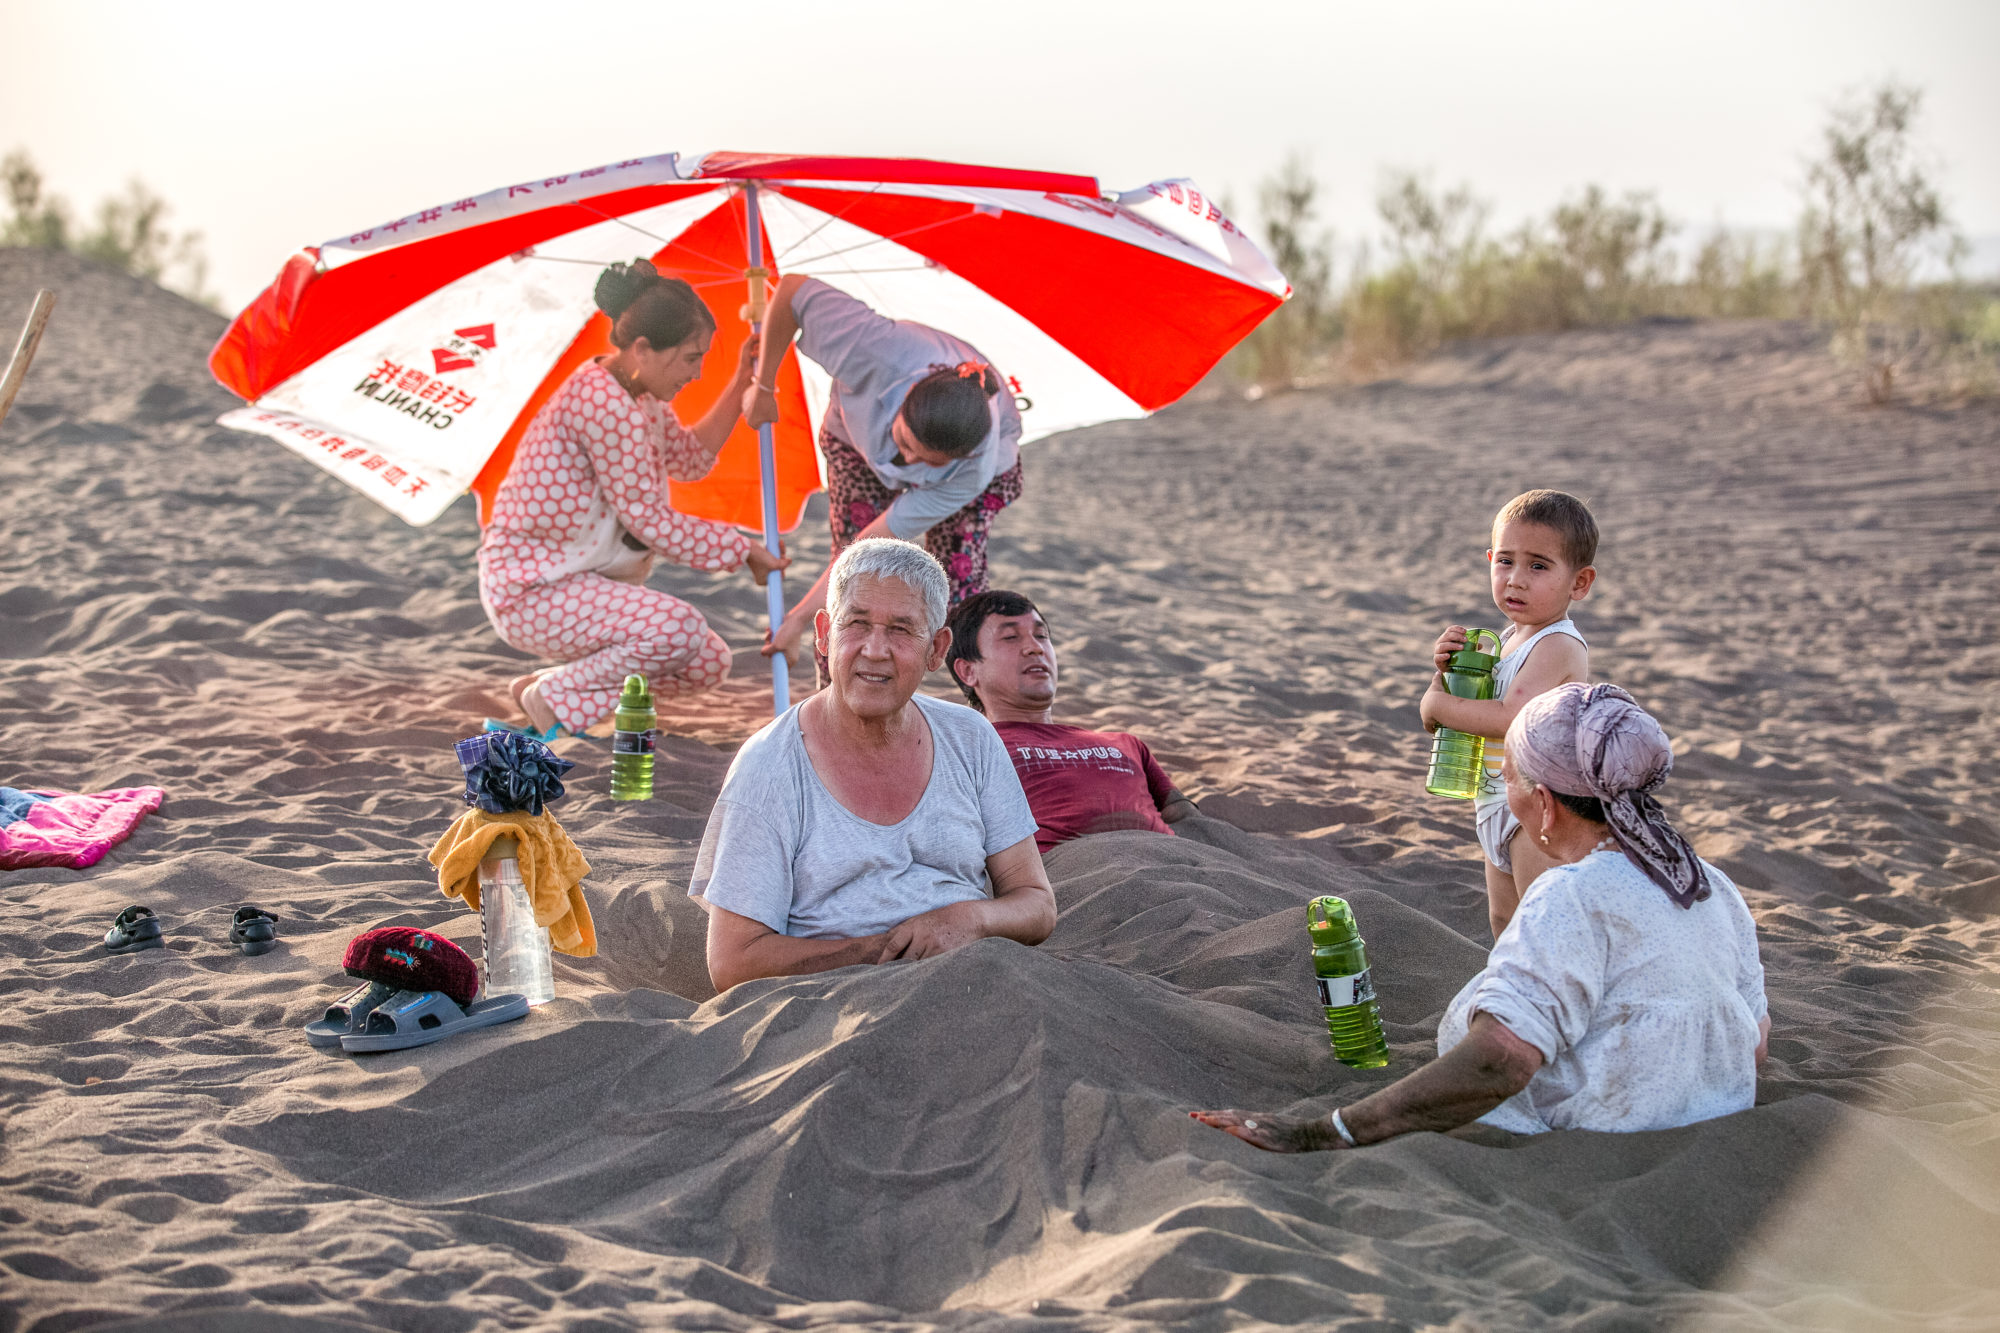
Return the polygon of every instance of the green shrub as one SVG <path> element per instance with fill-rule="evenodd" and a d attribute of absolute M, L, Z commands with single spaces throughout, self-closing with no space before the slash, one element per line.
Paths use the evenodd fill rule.
<path fill-rule="evenodd" d="M 2000 302 L 1957 281 L 1918 282 L 1921 261 L 1933 254 L 1950 262 L 1959 251 L 1910 133 L 1922 100 L 1914 91 L 1890 85 L 1835 109 L 1820 155 L 1807 164 L 1805 209 L 1794 237 L 1770 239 L 1715 229 L 1682 266 L 1670 244 L 1678 228 L 1649 191 L 1614 195 L 1595 183 L 1503 236 L 1489 235 L 1490 206 L 1465 185 L 1440 190 L 1412 171 L 1390 171 L 1376 197 L 1386 258 L 1375 265 L 1363 254 L 1335 291 L 1330 238 L 1311 230 L 1320 188 L 1295 157 L 1259 191 L 1272 258 L 1295 284 L 1294 299 L 1253 335 L 1232 366 L 1261 384 L 1286 384 L 1336 366 L 1365 376 L 1424 355 L 1450 340 L 1611 325 L 1654 316 L 1726 318 L 1815 317 L 1830 325 L 1834 352 L 1861 368 L 1868 397 L 1879 403 L 1894 394 L 1903 368 L 1919 362 L 1938 369 L 1950 394 L 1987 394 L 2000 387 Z"/>
<path fill-rule="evenodd" d="M 1333 299 L 1333 236 L 1318 226 L 1319 184 L 1301 157 L 1295 154 L 1259 187 L 1259 208 L 1266 252 L 1292 285 L 1292 297 L 1251 334 L 1234 358 L 1239 376 L 1260 385 L 1286 386 L 1312 376 L 1339 335 L 1338 309 Z"/>
<path fill-rule="evenodd" d="M 42 176 L 26 152 L 18 149 L 0 162 L 0 181 L 4 183 L 11 214 L 0 230 L 0 245 L 66 250 L 164 285 L 169 274 L 177 271 L 186 280 L 175 287 L 193 299 L 215 307 L 218 298 L 206 292 L 207 262 L 200 232 L 176 234 L 163 225 L 171 206 L 137 179 L 129 182 L 123 195 L 101 201 L 94 229 L 76 232 L 67 202 L 45 192 Z"/>
<path fill-rule="evenodd" d="M 1820 154 L 1806 163 L 1806 207 L 1799 224 L 1803 295 L 1809 309 L 1831 326 L 1834 353 L 1859 368 L 1869 400 L 1880 404 L 1894 395 L 1898 372 L 1948 314 L 1913 288 L 1916 269 L 1928 250 L 1943 244 L 1948 254 L 1954 251 L 1942 199 L 1919 156 L 1911 131 L 1923 102 L 1921 92 L 1891 83 L 1840 104 L 1824 130 Z"/>

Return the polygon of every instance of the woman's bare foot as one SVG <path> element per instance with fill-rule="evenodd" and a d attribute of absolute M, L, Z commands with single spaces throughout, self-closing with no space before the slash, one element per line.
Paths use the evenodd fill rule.
<path fill-rule="evenodd" d="M 510 696 L 518 708 L 521 704 L 523 693 L 528 687 L 537 681 L 541 673 L 540 670 L 518 676 L 510 682 L 508 687 Z"/>
<path fill-rule="evenodd" d="M 551 708 L 541 697 L 538 678 L 530 677 L 527 685 L 516 695 L 523 711 L 536 731 L 545 733 L 557 724 L 557 720 Z"/>

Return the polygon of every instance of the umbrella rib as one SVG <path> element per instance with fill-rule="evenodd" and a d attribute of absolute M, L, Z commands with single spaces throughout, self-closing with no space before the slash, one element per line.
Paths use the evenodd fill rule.
<path fill-rule="evenodd" d="M 837 272 L 856 275 L 888 273 L 930 271 L 934 266 L 927 263 L 915 265 L 894 266 L 860 269 L 862 268 L 844 267 Z"/>
<path fill-rule="evenodd" d="M 578 201 L 571 206 L 632 230 L 657 242 L 664 247 L 672 244 L 672 242 L 632 223 L 624 217 L 609 214 L 603 210 Z"/>
<path fill-rule="evenodd" d="M 839 220 L 865 200 L 883 188 L 882 183 L 877 183 L 872 188 L 855 198 L 837 213 L 829 214 L 818 224 L 782 252 L 773 256 L 772 267 L 781 267 L 785 258 L 814 237 L 826 227 Z M 775 191 L 778 197 L 783 198 L 782 191 Z M 786 200 L 788 205 L 793 201 Z"/>
<path fill-rule="evenodd" d="M 800 260 L 798 264 L 814 263 L 870 246 L 886 242 L 899 242 L 903 239 L 921 232 L 962 221 L 977 215 L 976 208 L 969 208 L 967 213 L 956 217 L 947 218 L 913 227 L 891 235 L 875 236 L 868 240 Z"/>
<path fill-rule="evenodd" d="M 659 243 L 662 248 L 670 248 L 676 243 L 629 222 L 626 218 L 612 215 L 583 203 L 576 203 L 574 207 L 628 228 Z M 733 277 L 739 275 L 741 270 L 738 266 L 703 252 L 690 250 L 686 252 L 715 266 L 713 272 L 728 274 Z"/>

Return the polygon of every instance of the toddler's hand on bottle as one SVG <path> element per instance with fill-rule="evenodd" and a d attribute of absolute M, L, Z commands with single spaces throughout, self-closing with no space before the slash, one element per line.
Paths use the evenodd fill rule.
<path fill-rule="evenodd" d="M 1437 670 L 1441 673 L 1448 669 L 1451 655 L 1467 647 L 1467 630 L 1461 626 L 1449 626 L 1440 635 L 1434 647 L 1434 662 Z"/>

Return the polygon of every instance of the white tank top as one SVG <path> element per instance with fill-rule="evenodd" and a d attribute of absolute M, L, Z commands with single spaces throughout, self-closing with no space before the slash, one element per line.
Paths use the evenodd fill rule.
<path fill-rule="evenodd" d="M 1587 643 L 1571 619 L 1565 618 L 1539 630 L 1501 658 L 1494 671 L 1495 699 L 1504 699 L 1520 669 L 1536 644 L 1552 634 L 1566 634 L 1587 647 Z M 1484 775 L 1475 800 L 1479 809 L 1505 802 L 1505 785 L 1500 771 L 1506 748 L 1501 740 L 1487 738 L 1484 747 Z M 1511 626 L 1502 635 L 1504 651 L 1506 638 L 1513 633 L 1515 627 Z"/>

